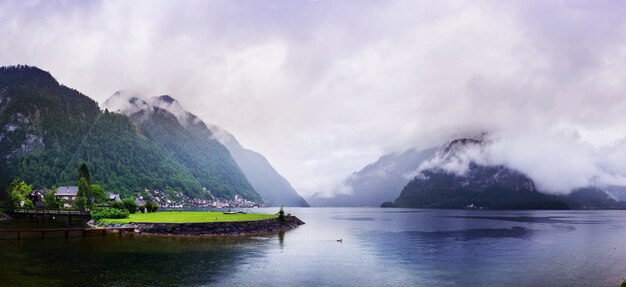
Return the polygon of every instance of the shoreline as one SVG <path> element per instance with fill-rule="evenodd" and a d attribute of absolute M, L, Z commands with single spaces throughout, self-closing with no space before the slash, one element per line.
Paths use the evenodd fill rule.
<path fill-rule="evenodd" d="M 163 235 L 174 236 L 240 236 L 264 234 L 290 230 L 306 223 L 294 216 L 285 216 L 285 221 L 280 221 L 275 218 L 244 221 L 203 222 L 191 223 L 139 223 L 117 224 L 98 224 L 91 221 L 87 223 L 91 226 L 98 227 L 132 227 L 134 230 L 134 234 Z"/>

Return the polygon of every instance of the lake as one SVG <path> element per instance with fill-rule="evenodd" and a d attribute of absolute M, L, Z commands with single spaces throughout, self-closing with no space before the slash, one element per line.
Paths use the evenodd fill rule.
<path fill-rule="evenodd" d="M 86 237 L 75 236 L 66 241 L 61 234 L 42 240 L 35 235 L 20 241 L 4 235 L 0 242 L 0 285 L 5 286 L 224 286 L 618 286 L 626 275 L 626 211 L 500 211 L 355 208 L 285 208 L 286 212 L 296 215 L 307 224 L 281 234 L 235 238 L 128 236 Z M 251 210 L 260 213 L 275 213 L 277 208 Z"/>

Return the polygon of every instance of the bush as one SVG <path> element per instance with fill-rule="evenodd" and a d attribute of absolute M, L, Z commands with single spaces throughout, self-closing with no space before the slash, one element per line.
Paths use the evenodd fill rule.
<path fill-rule="evenodd" d="M 129 211 L 130 214 L 135 214 L 138 208 L 138 207 L 134 199 L 132 198 L 127 198 L 122 201 L 122 202 L 125 209 Z"/>
<path fill-rule="evenodd" d="M 145 213 L 146 211 L 146 207 L 143 205 L 139 206 L 138 205 L 138 209 L 141 213 Z"/>
<path fill-rule="evenodd" d="M 80 197 L 74 202 L 76 207 L 77 207 L 81 210 L 85 210 L 87 206 L 87 198 L 85 197 Z"/>
<path fill-rule="evenodd" d="M 112 201 L 109 203 L 109 207 L 112 208 L 121 209 L 125 209 L 125 207 L 123 203 L 121 202 L 116 201 Z"/>
<path fill-rule="evenodd" d="M 94 220 L 98 221 L 101 219 L 121 219 L 128 218 L 129 216 L 129 211 L 125 209 L 111 208 L 100 208 L 91 212 L 91 215 Z"/>
<path fill-rule="evenodd" d="M 150 202 L 146 202 L 145 207 L 148 213 L 149 212 L 155 212 L 159 209 L 159 205 L 156 203 L 152 201 L 148 201 Z"/>

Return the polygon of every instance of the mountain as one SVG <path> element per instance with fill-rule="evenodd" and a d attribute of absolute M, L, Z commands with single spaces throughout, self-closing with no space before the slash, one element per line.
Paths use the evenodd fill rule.
<path fill-rule="evenodd" d="M 4 189 L 12 179 L 18 177 L 33 184 L 34 188 L 48 188 L 54 185 L 71 185 L 76 183 L 76 171 L 81 162 L 86 162 L 90 168 L 92 181 L 99 183 L 107 190 L 128 195 L 146 188 L 173 191 L 181 191 L 190 196 L 199 197 L 207 196 L 202 191 L 202 185 L 189 169 L 156 143 L 141 135 L 129 118 L 123 115 L 101 111 L 96 102 L 77 91 L 59 84 L 49 73 L 34 67 L 24 66 L 0 67 L 0 188 Z"/>
<path fill-rule="evenodd" d="M 375 162 L 354 173 L 342 182 L 343 189 L 351 192 L 348 194 L 337 194 L 332 197 L 325 197 L 321 194 L 316 194 L 307 199 L 313 206 L 380 206 L 381 202 L 391 201 L 398 197 L 403 187 L 408 183 L 410 179 L 408 175 L 417 169 L 422 162 L 431 158 L 435 155 L 437 148 L 432 148 L 421 151 L 411 149 L 399 154 L 393 153 L 381 157 Z"/>
<path fill-rule="evenodd" d="M 226 146 L 235 160 L 246 176 L 248 180 L 257 192 L 262 196 L 263 200 L 273 205 L 280 205 L 300 207 L 309 207 L 307 201 L 299 195 L 286 179 L 275 170 L 264 156 L 257 152 L 244 148 L 236 139 L 233 135 L 222 129 L 212 125 L 209 127 L 216 139 Z"/>
<path fill-rule="evenodd" d="M 205 128 L 206 134 L 194 133 L 184 127 L 179 121 L 177 116 L 167 110 L 144 101 L 136 97 L 130 97 L 122 112 L 129 117 L 139 128 L 141 134 L 156 143 L 189 169 L 194 176 L 209 193 L 220 197 L 232 199 L 238 194 L 251 201 L 261 201 L 261 197 L 256 193 L 243 174 L 226 148 L 219 142 L 210 138 L 211 132 Z M 102 105 L 107 108 L 113 109 L 117 108 L 114 104 L 118 102 L 122 102 L 128 97 L 123 92 L 117 92 Z M 160 100 L 166 101 L 173 100 L 169 97 L 164 97 Z"/>
<path fill-rule="evenodd" d="M 617 201 L 610 197 L 608 193 L 600 189 L 592 187 L 575 190 L 571 194 L 559 196 L 546 194 L 538 191 L 532 179 L 520 172 L 501 165 L 494 166 L 480 165 L 471 161 L 466 171 L 461 174 L 447 171 L 439 167 L 443 165 L 459 161 L 464 150 L 479 147 L 485 143 L 479 139 L 459 139 L 453 141 L 438 155 L 440 162 L 438 166 L 426 168 L 403 188 L 398 198 L 392 203 L 384 203 L 383 206 L 433 208 L 464 208 L 471 205 L 491 209 L 571 209 L 620 208 L 626 207 L 626 203 Z"/>
<path fill-rule="evenodd" d="M 291 186 L 288 181 L 278 174 L 264 157 L 258 153 L 243 148 L 231 134 L 216 126 L 205 124 L 200 118 L 185 110 L 179 102 L 167 95 L 150 98 L 144 101 L 135 95 L 118 92 L 105 102 L 104 106 L 119 110 L 133 119 L 140 127 L 143 133 L 161 144 L 167 149 L 173 152 L 174 156 L 181 157 L 183 161 L 198 166 L 203 162 L 212 162 L 205 157 L 220 157 L 221 159 L 212 163 L 221 165 L 204 169 L 210 171 L 217 169 L 230 172 L 225 174 L 239 181 L 243 178 L 249 183 L 254 191 L 258 192 L 263 201 L 271 205 L 304 206 L 309 206 Z M 160 130 L 155 132 L 154 121 L 160 121 L 156 126 L 173 126 L 169 131 Z M 194 148 L 182 151 L 178 147 L 190 146 L 191 144 Z M 211 177 L 212 173 L 205 173 L 203 177 Z M 199 168 L 191 171 L 203 171 Z"/>

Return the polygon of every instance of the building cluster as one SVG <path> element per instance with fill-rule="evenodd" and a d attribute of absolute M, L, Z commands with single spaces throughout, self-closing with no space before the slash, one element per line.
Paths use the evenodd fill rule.
<path fill-rule="evenodd" d="M 136 196 L 135 201 L 139 207 L 150 201 L 156 202 L 161 208 L 239 208 L 264 207 L 264 205 L 247 200 L 238 194 L 231 200 L 219 198 L 209 195 L 209 199 L 192 198 L 180 192 L 169 193 L 156 189 L 154 190 L 144 189 L 142 195 Z M 74 201 L 78 199 L 78 186 L 61 186 L 57 188 L 56 199 L 62 201 L 64 208 L 71 208 Z M 39 189 L 32 192 L 31 198 L 37 206 L 41 205 L 43 197 L 47 192 Z M 119 194 L 111 193 L 107 193 L 107 200 L 121 202 L 122 200 Z"/>
<path fill-rule="evenodd" d="M 242 196 L 238 195 L 232 200 L 217 198 L 211 195 L 210 195 L 208 199 L 194 198 L 189 197 L 181 192 L 167 193 L 157 189 L 153 190 L 144 189 L 143 195 L 136 197 L 135 201 L 139 205 L 143 205 L 148 201 L 153 201 L 163 208 L 233 208 L 237 207 L 241 208 L 262 207 L 261 204 L 244 199 Z"/>

